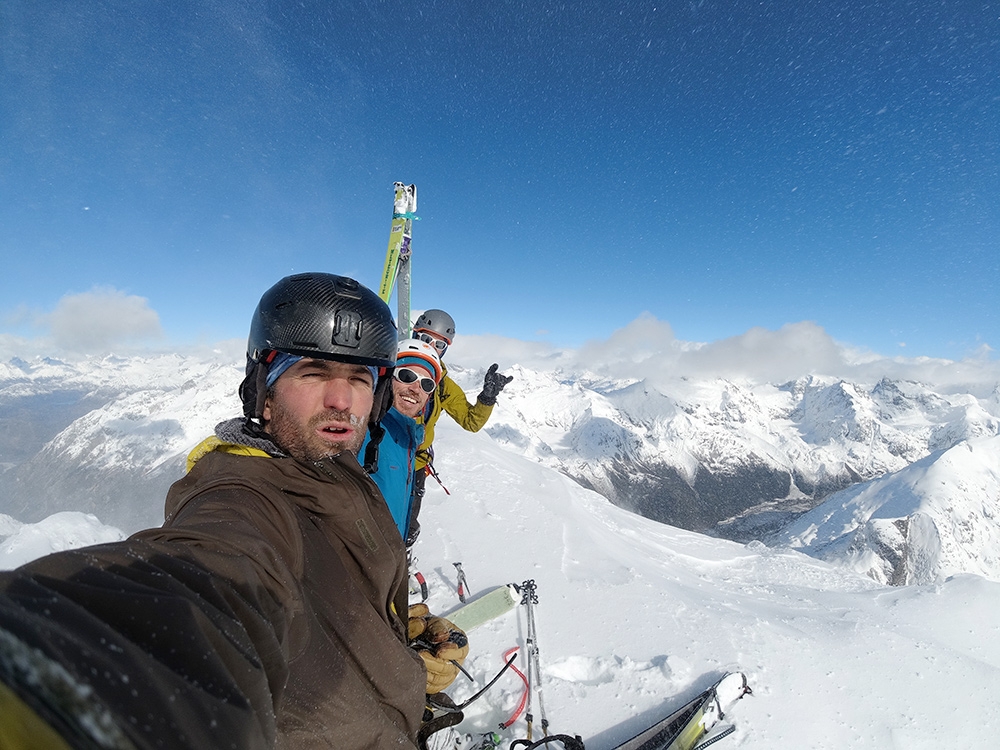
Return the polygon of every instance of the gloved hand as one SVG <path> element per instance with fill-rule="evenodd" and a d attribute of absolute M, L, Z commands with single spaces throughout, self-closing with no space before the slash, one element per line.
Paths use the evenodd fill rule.
<path fill-rule="evenodd" d="M 497 372 L 498 368 L 498 364 L 494 363 L 488 370 L 485 376 L 482 392 L 478 395 L 478 400 L 485 405 L 491 406 L 495 404 L 497 396 L 503 389 L 508 384 L 513 380 L 513 376 L 505 376 Z"/>
<path fill-rule="evenodd" d="M 465 633 L 448 620 L 431 615 L 426 605 L 418 604 L 409 607 L 408 634 L 411 648 L 415 649 L 424 661 L 427 672 L 426 694 L 430 695 L 441 692 L 453 682 L 459 673 L 459 667 L 464 661 L 469 651 L 468 639 Z"/>

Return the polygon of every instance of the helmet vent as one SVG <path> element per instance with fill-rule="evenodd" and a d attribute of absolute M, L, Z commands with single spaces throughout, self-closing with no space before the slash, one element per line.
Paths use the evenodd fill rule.
<path fill-rule="evenodd" d="M 339 277 L 336 283 L 336 290 L 339 295 L 348 297 L 354 299 L 360 299 L 359 291 L 360 287 L 359 283 L 353 279 L 348 277 Z"/>

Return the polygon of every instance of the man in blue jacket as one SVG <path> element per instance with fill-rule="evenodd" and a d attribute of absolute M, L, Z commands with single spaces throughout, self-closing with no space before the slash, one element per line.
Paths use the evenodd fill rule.
<path fill-rule="evenodd" d="M 433 346 L 415 339 L 400 341 L 393 381 L 393 404 L 381 421 L 386 433 L 378 447 L 377 465 L 372 468 L 371 476 L 381 491 L 403 539 L 407 537 L 414 476 L 414 464 L 416 452 L 424 437 L 424 427 L 415 420 L 423 411 L 430 397 L 441 380 L 443 372 L 439 357 Z M 361 455 L 365 455 L 370 437 L 362 448 Z"/>

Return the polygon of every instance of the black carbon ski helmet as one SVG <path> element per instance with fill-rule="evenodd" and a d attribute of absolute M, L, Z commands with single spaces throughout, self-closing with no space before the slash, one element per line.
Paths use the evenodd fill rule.
<path fill-rule="evenodd" d="M 420 315 L 413 327 L 414 332 L 425 330 L 435 333 L 447 340 L 450 345 L 453 341 L 455 334 L 455 324 L 451 315 L 444 311 L 437 309 L 430 309 Z"/>
<path fill-rule="evenodd" d="M 394 366 L 397 352 L 397 330 L 388 307 L 375 293 L 351 278 L 325 273 L 304 273 L 283 278 L 263 294 L 253 315 L 247 347 L 247 373 L 240 390 L 245 416 L 258 426 L 262 417 L 268 363 L 275 352 L 359 364 L 385 370 Z M 378 390 L 371 420 L 378 421 L 384 413 Z M 379 378 L 381 386 L 390 379 Z"/>
<path fill-rule="evenodd" d="M 258 362 L 264 352 L 279 351 L 312 358 L 336 360 L 377 367 L 391 367 L 395 364 L 397 331 L 388 306 L 373 292 L 351 278 L 324 273 L 292 275 L 281 280 L 264 293 L 253 316 L 248 343 L 248 357 Z"/>

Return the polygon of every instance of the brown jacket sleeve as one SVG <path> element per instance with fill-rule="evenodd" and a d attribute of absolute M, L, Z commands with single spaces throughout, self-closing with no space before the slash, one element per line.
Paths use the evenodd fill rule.
<path fill-rule="evenodd" d="M 197 556 L 181 556 L 171 544 L 134 538 L 123 542 L 54 554 L 0 576 L 0 627 L 31 652 L 44 672 L 61 675 L 64 685 L 74 685 L 94 706 L 66 703 L 66 687 L 40 690 L 36 683 L 10 685 L 23 696 L 27 686 L 34 709 L 67 737 L 87 732 L 96 714 L 128 739 L 115 747 L 154 748 L 233 747 L 254 750 L 275 747 L 277 731 L 273 706 L 284 679 L 281 657 L 286 619 L 260 577 L 258 566 L 227 551 L 201 550 Z M 212 566 L 240 572 L 226 579 L 212 573 Z M 18 682 L 17 675 L 0 674 L 5 683 Z"/>

